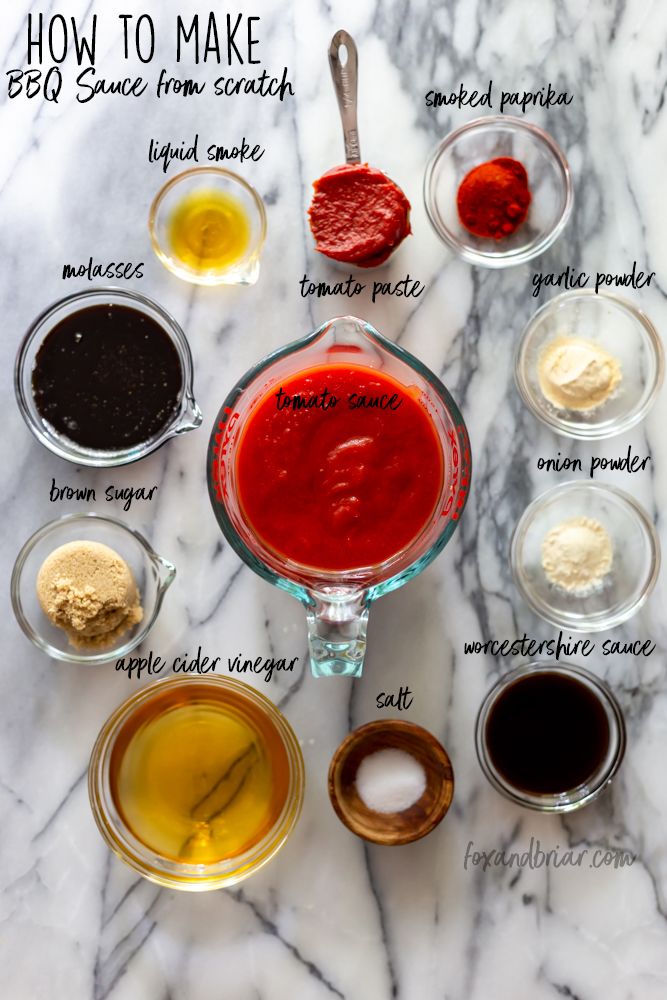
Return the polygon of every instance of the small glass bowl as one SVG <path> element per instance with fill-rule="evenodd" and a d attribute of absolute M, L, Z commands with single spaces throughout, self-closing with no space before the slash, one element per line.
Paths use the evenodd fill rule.
<path fill-rule="evenodd" d="M 662 384 L 664 375 L 664 352 L 659 335 L 647 316 L 630 302 L 611 294 L 583 290 L 565 292 L 546 303 L 531 318 L 522 335 L 515 355 L 515 380 L 522 399 L 537 418 L 557 433 L 573 438 L 590 440 L 611 437 L 626 431 L 640 422 L 646 415 L 653 404 Z M 538 374 L 541 355 L 550 342 L 566 336 L 579 338 L 595 343 L 617 359 L 621 365 L 622 380 L 617 391 L 601 405 L 590 411 L 559 410 L 546 399 L 540 387 Z"/>
<path fill-rule="evenodd" d="M 292 833 L 302 810 L 305 782 L 303 757 L 297 738 L 288 721 L 268 698 L 247 684 L 234 678 L 210 675 L 196 678 L 180 676 L 161 680 L 143 687 L 119 706 L 102 727 L 92 751 L 88 774 L 88 788 L 92 811 L 99 830 L 108 847 L 131 868 L 150 881 L 169 888 L 198 892 L 228 887 L 252 875 L 271 860 Z M 134 713 L 144 713 L 155 697 L 162 697 L 171 689 L 177 692 L 182 702 L 208 689 L 226 692 L 233 697 L 235 705 L 246 703 L 248 711 L 261 712 L 268 720 L 284 748 L 289 766 L 289 782 L 285 802 L 278 819 L 259 842 L 241 854 L 210 864 L 181 862 L 154 852 L 136 837 L 126 824 L 112 794 L 110 775 L 111 760 L 115 744 L 125 725 Z"/>
<path fill-rule="evenodd" d="M 102 663 L 125 656 L 145 640 L 157 619 L 165 593 L 175 577 L 176 570 L 173 564 L 156 553 L 142 535 L 115 518 L 95 513 L 66 515 L 45 525 L 31 536 L 18 554 L 11 577 L 11 601 L 16 619 L 26 636 L 41 650 L 56 660 L 90 664 Z M 115 644 L 101 650 L 87 651 L 71 646 L 64 631 L 50 621 L 43 611 L 37 597 L 36 582 L 41 565 L 50 553 L 63 544 L 80 540 L 98 542 L 109 546 L 126 561 L 136 582 L 144 612 L 143 620 L 118 638 Z"/>
<path fill-rule="evenodd" d="M 267 222 L 264 204 L 258 192 L 240 176 L 228 170 L 210 167 L 196 167 L 176 175 L 160 189 L 150 208 L 148 224 L 153 248 L 157 256 L 166 268 L 178 277 L 192 283 L 210 286 L 221 285 L 251 285 L 257 281 L 260 269 L 260 258 L 266 236 Z M 232 195 L 242 203 L 250 224 L 250 239 L 244 255 L 232 264 L 220 269 L 192 269 L 172 252 L 169 236 L 169 225 L 173 213 L 183 199 L 198 191 L 204 192 L 214 190 Z"/>
<path fill-rule="evenodd" d="M 554 243 L 568 220 L 573 205 L 573 191 L 568 163 L 562 151 L 550 135 L 534 125 L 510 116 L 500 115 L 476 119 L 451 132 L 434 150 L 426 166 L 424 182 L 424 198 L 427 214 L 435 231 L 444 243 L 469 263 L 492 268 L 500 268 L 524 263 L 538 256 Z M 511 157 L 521 162 L 526 169 L 532 198 L 527 219 L 514 233 L 502 240 L 486 239 L 473 235 L 460 222 L 457 207 L 457 194 L 460 183 L 470 170 L 482 163 L 498 157 Z"/>
<path fill-rule="evenodd" d="M 475 729 L 475 740 L 478 759 L 485 776 L 495 789 L 516 804 L 542 812 L 553 813 L 565 813 L 579 808 L 595 800 L 612 780 L 622 763 L 626 746 L 626 728 L 621 708 L 609 687 L 588 670 L 575 665 L 558 661 L 534 661 L 513 670 L 499 679 L 486 696 L 478 713 Z M 486 737 L 486 725 L 492 709 L 498 698 L 509 685 L 526 676 L 538 673 L 560 674 L 584 684 L 597 698 L 605 713 L 609 728 L 609 745 L 604 761 L 586 783 L 560 793 L 553 794 L 539 794 L 515 787 L 496 768 L 489 753 Z M 563 719 L 563 738 L 567 739 L 567 719 Z"/>
<path fill-rule="evenodd" d="M 193 395 L 193 360 L 185 334 L 169 313 L 151 299 L 139 293 L 111 287 L 104 287 L 73 294 L 55 302 L 36 318 L 23 339 L 17 355 L 14 377 L 15 391 L 20 411 L 28 427 L 38 441 L 56 455 L 78 465 L 102 468 L 116 467 L 138 461 L 163 445 L 168 439 L 199 427 L 203 417 Z M 37 354 L 45 338 L 53 328 L 67 317 L 88 307 L 102 304 L 124 306 L 139 311 L 154 320 L 170 338 L 178 354 L 182 373 L 182 386 L 180 403 L 170 422 L 153 437 L 128 448 L 113 450 L 99 450 L 81 446 L 57 432 L 41 415 L 36 406 L 32 390 L 32 374 Z"/>
<path fill-rule="evenodd" d="M 612 628 L 632 617 L 646 601 L 656 582 L 660 565 L 660 544 L 655 528 L 643 508 L 628 494 L 614 487 L 587 481 L 571 481 L 545 491 L 526 508 L 515 529 L 511 542 L 510 559 L 516 585 L 526 601 L 539 616 L 554 625 L 574 631 L 595 632 Z M 552 585 L 542 568 L 541 547 L 547 532 L 561 523 L 579 517 L 586 517 L 599 521 L 610 535 L 613 553 L 612 566 L 601 587 L 584 596 L 571 593 Z"/>

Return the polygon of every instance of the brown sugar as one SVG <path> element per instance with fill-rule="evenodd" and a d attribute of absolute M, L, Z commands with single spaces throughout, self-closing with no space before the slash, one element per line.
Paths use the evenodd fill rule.
<path fill-rule="evenodd" d="M 43 611 L 53 623 L 65 632 L 72 646 L 83 649 L 103 648 L 109 646 L 144 617 L 139 593 L 130 569 L 124 559 L 112 549 L 101 543 L 89 541 L 73 541 L 57 548 L 44 560 L 37 577 L 37 595 Z"/>

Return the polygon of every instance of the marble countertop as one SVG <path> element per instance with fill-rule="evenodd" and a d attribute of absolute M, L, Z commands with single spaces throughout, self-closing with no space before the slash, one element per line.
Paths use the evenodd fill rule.
<path fill-rule="evenodd" d="M 613 0 L 604 4 L 398 0 L 307 2 L 256 4 L 261 65 L 279 76 L 286 65 L 296 94 L 282 102 L 260 98 L 98 97 L 84 105 L 74 101 L 71 66 L 59 104 L 0 96 L 3 120 L 0 171 L 3 432 L 1 442 L 3 656 L 0 674 L 0 995 L 5 1000 L 390 1000 L 662 1000 L 667 994 L 667 792 L 663 771 L 667 740 L 665 575 L 640 614 L 613 638 L 652 638 L 658 646 L 650 658 L 592 656 L 585 664 L 610 682 L 626 713 L 629 749 L 614 786 L 589 808 L 562 818 L 527 812 L 500 797 L 485 781 L 475 757 L 472 726 L 485 690 L 515 662 L 463 654 L 465 639 L 556 635 L 525 606 L 512 584 L 507 550 L 513 526 L 530 499 L 565 476 L 536 470 L 536 456 L 651 454 L 646 472 L 603 475 L 642 501 L 664 536 L 667 502 L 666 394 L 639 429 L 597 446 L 556 439 L 521 404 L 512 379 L 513 348 L 525 321 L 550 292 L 531 298 L 531 273 L 564 269 L 656 271 L 651 288 L 625 293 L 667 329 L 667 246 L 663 223 L 667 9 L 655 0 Z M 292 838 L 269 866 L 234 889 L 196 895 L 162 889 L 138 877 L 107 851 L 90 816 L 85 780 L 89 750 L 104 719 L 137 685 L 107 665 L 93 669 L 49 661 L 19 632 L 8 602 L 8 580 L 18 548 L 43 522 L 82 505 L 49 502 L 50 482 L 98 487 L 97 509 L 123 516 L 179 568 L 148 646 L 159 653 L 300 657 L 298 671 L 255 682 L 283 709 L 302 742 L 307 772 L 305 810 Z M 364 678 L 315 680 L 308 674 L 304 609 L 254 575 L 221 540 L 204 487 L 204 464 L 209 428 L 228 389 L 253 362 L 332 316 L 351 311 L 367 319 L 438 372 L 462 408 L 472 440 L 475 469 L 472 496 L 453 540 L 426 573 L 373 606 Z M 15 404 L 10 376 L 18 343 L 29 322 L 51 301 L 90 283 L 62 280 L 62 266 L 94 259 L 145 261 L 145 277 L 133 286 L 158 300 L 179 319 L 190 339 L 204 424 L 133 467 L 103 473 L 73 467 L 48 453 L 29 435 Z M 422 169 L 435 142 L 476 112 L 424 106 L 425 92 L 489 84 L 501 90 L 536 89 L 549 83 L 574 95 L 571 105 L 526 114 L 553 134 L 570 160 L 577 198 L 572 218 L 556 245 L 534 264 L 496 272 L 473 268 L 452 256 L 431 232 L 421 200 Z M 428 286 L 419 299 L 302 299 L 299 279 L 331 280 L 334 273 L 312 250 L 305 216 L 312 179 L 342 158 L 342 140 L 325 52 L 334 29 L 345 26 L 356 39 L 360 55 L 360 132 L 363 152 L 399 182 L 412 201 L 414 234 L 387 273 L 396 280 L 408 273 Z M 144 219 L 164 174 L 147 159 L 149 140 L 191 142 L 198 132 L 201 144 L 260 143 L 266 155 L 239 168 L 267 199 L 269 231 L 259 283 L 253 288 L 196 289 L 167 274 L 152 254 Z M 440 827 L 420 843 L 397 849 L 368 846 L 342 827 L 327 801 L 326 776 L 331 754 L 350 729 L 380 716 L 375 697 L 408 684 L 415 699 L 403 716 L 429 728 L 447 746 L 457 776 L 454 806 Z M 124 63 L 116 0 L 69 0 L 57 10 L 86 24 L 99 14 L 98 76 L 169 72 L 213 80 L 226 68 L 173 63 L 175 15 L 209 11 L 186 0 L 143 0 L 159 29 L 152 66 Z M 637 856 L 629 867 L 507 868 L 472 864 L 465 851 L 527 850 L 532 840 L 546 850 L 622 848 Z M 2 7 L 0 45 L 4 70 L 24 66 L 27 1 Z M 108 485 L 159 486 L 155 499 L 125 512 L 102 497 Z"/>

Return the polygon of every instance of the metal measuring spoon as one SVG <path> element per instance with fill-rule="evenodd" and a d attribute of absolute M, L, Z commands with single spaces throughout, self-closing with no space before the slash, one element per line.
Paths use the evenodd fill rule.
<path fill-rule="evenodd" d="M 382 171 L 361 163 L 357 113 L 358 57 L 356 44 L 347 31 L 339 30 L 333 35 L 328 52 L 329 64 L 340 113 L 345 147 L 345 164 L 328 171 L 318 184 L 325 178 L 342 177 L 349 169 L 355 176 L 353 183 L 358 183 L 360 178 L 366 177 L 370 186 L 368 203 L 355 206 L 358 191 L 347 204 L 344 198 L 341 203 L 342 218 L 363 217 L 366 210 L 372 221 L 370 225 L 393 224 L 395 231 L 386 234 L 386 239 L 368 237 L 369 253 L 361 255 L 357 252 L 346 256 L 338 246 L 335 251 L 323 247 L 314 218 L 314 211 L 318 198 L 317 188 L 309 213 L 311 226 L 318 250 L 340 265 L 368 268 L 378 267 L 385 263 L 411 231 L 409 219 L 410 205 L 401 188 Z M 384 194 L 379 194 L 379 187 L 384 187 Z M 340 58 L 344 48 L 345 62 Z M 384 207 L 380 202 L 385 197 Z"/>

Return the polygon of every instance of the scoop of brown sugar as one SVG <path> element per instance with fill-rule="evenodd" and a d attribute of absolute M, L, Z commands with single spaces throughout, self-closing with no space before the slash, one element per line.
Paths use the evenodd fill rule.
<path fill-rule="evenodd" d="M 112 549 L 101 543 L 90 541 L 73 541 L 57 548 L 46 558 L 39 571 L 36 585 L 39 602 L 44 612 L 52 622 L 66 633 L 71 645 L 85 649 L 108 646 L 143 618 L 139 592 L 130 569 L 124 559 Z"/>

